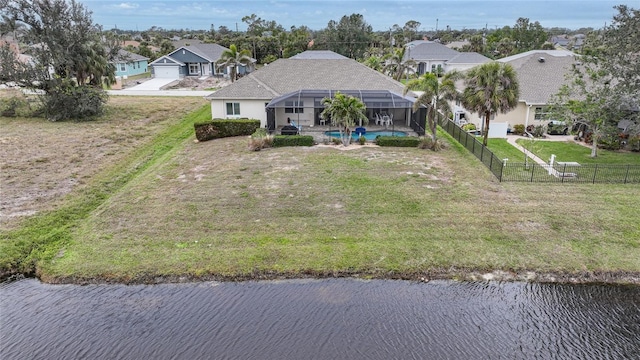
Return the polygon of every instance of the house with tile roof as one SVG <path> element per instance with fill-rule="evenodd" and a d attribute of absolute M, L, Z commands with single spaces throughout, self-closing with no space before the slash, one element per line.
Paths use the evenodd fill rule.
<path fill-rule="evenodd" d="M 554 96 L 567 81 L 566 76 L 570 73 L 578 55 L 572 52 L 564 50 L 533 50 L 527 52 L 500 59 L 496 61 L 509 64 L 513 67 L 517 75 L 520 93 L 518 105 L 515 109 L 505 114 L 497 114 L 491 119 L 492 123 L 507 123 L 510 128 L 516 124 L 531 125 L 546 125 L 551 119 L 547 107 Z M 469 112 L 458 103 L 453 108 L 456 115 L 456 121 L 463 117 L 467 122 L 474 123 L 479 129 L 483 121 L 478 114 Z M 458 89 L 462 92 L 462 83 Z"/>
<path fill-rule="evenodd" d="M 188 76 L 204 77 L 205 76 L 228 76 L 231 72 L 230 67 L 220 68 L 215 63 L 220 59 L 223 52 L 230 49 L 217 44 L 202 43 L 198 43 L 179 48 L 167 55 L 162 56 L 151 63 L 152 73 L 153 77 L 160 78 L 168 78 L 179 79 Z M 238 69 L 238 74 L 243 75 L 247 74 L 255 69 L 256 60 L 252 59 L 251 63 L 246 66 L 240 66 Z"/>
<path fill-rule="evenodd" d="M 306 51 L 291 58 L 278 60 L 251 73 L 206 97 L 211 101 L 212 118 L 252 118 L 261 120 L 261 126 L 273 130 L 287 124 L 288 117 L 302 127 L 311 127 L 325 124 L 319 115 L 324 109 L 322 98 L 331 97 L 338 91 L 360 98 L 365 104 L 370 121 L 374 120 L 376 114 L 385 113 L 393 117 L 394 124 L 412 127 L 418 133 L 424 133 L 424 121 L 426 113 L 422 109 L 415 113 L 411 110 L 415 99 L 413 92 L 403 96 L 403 84 L 354 60 L 326 51 Z"/>
<path fill-rule="evenodd" d="M 455 70 L 462 71 L 481 64 L 491 61 L 492 60 L 478 53 L 472 52 L 459 52 L 437 42 L 425 40 L 416 40 L 405 44 L 406 48 L 404 60 L 412 59 L 416 64 L 414 70 L 416 74 L 421 75 L 428 72 L 435 73 L 445 73 Z"/>

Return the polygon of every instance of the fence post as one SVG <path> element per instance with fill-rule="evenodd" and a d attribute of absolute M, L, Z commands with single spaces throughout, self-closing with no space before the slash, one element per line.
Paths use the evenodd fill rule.
<path fill-rule="evenodd" d="M 596 162 L 594 170 L 594 174 L 593 178 L 592 183 L 595 184 L 596 177 L 598 165 Z"/>
<path fill-rule="evenodd" d="M 565 162 L 563 169 L 563 171 L 561 175 L 561 183 L 564 183 L 564 179 L 565 177 L 567 164 Z"/>
<path fill-rule="evenodd" d="M 482 163 L 483 160 L 484 150 L 485 146 L 483 145 L 481 149 L 481 154 L 480 159 Z"/>
<path fill-rule="evenodd" d="M 533 183 L 535 168 L 536 168 L 536 164 L 534 161 L 531 166 L 531 177 L 530 182 Z"/>
<path fill-rule="evenodd" d="M 505 161 L 501 167 L 500 175 L 499 177 L 499 181 L 502 182 L 503 177 L 504 169 L 506 166 L 506 158 Z"/>
<path fill-rule="evenodd" d="M 625 175 L 624 184 L 628 183 L 627 182 L 629 171 L 631 165 L 627 165 L 627 170 Z"/>

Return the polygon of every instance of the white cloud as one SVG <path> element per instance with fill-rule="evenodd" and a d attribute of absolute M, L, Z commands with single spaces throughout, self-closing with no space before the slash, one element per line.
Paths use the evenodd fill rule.
<path fill-rule="evenodd" d="M 135 9 L 139 7 L 139 5 L 135 3 L 121 3 L 117 5 L 115 5 L 116 8 L 123 9 Z"/>

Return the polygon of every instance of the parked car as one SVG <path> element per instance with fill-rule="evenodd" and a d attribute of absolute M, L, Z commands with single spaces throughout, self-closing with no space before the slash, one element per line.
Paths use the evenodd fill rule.
<path fill-rule="evenodd" d="M 551 135 L 566 135 L 569 133 L 569 129 L 567 125 L 564 121 L 552 120 L 547 124 L 547 133 Z"/>

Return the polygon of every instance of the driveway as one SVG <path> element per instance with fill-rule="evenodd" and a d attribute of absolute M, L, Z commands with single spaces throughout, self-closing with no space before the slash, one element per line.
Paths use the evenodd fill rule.
<path fill-rule="evenodd" d="M 179 79 L 163 78 L 152 78 L 132 87 L 126 89 L 132 91 L 139 91 L 156 90 L 160 90 L 164 86 L 174 81 L 176 81 Z"/>

